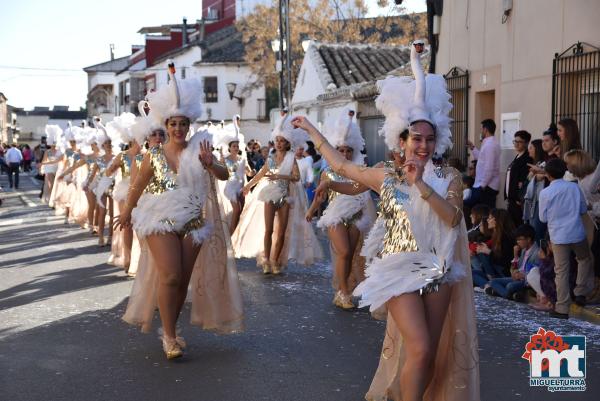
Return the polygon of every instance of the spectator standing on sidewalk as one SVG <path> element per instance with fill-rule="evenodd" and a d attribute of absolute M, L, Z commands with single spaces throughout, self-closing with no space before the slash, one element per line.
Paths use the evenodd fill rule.
<path fill-rule="evenodd" d="M 13 144 L 8 150 L 5 155 L 6 162 L 9 168 L 9 172 L 8 177 L 9 181 L 9 185 L 11 188 L 18 189 L 19 187 L 19 177 L 20 167 L 23 157 L 21 151 L 18 149 L 16 144 Z"/>
<path fill-rule="evenodd" d="M 32 158 L 33 156 L 32 151 L 29 145 L 25 144 L 23 147 L 22 153 L 23 159 L 23 171 L 26 172 L 30 172 L 31 170 Z"/>
<path fill-rule="evenodd" d="M 513 143 L 516 154 L 515 158 L 507 168 L 504 194 L 504 198 L 508 204 L 508 211 L 517 227 L 522 225 L 523 208 L 524 194 L 527 187 L 529 168 L 528 164 L 533 163 L 533 159 L 529 156 L 528 149 L 529 143 L 531 139 L 531 134 L 523 129 L 515 133 Z"/>
<path fill-rule="evenodd" d="M 481 122 L 481 130 L 482 138 L 481 149 L 477 149 L 470 141 L 469 146 L 475 159 L 477 159 L 475 182 L 473 189 L 472 199 L 474 204 L 479 203 L 487 204 L 491 208 L 495 208 L 496 204 L 496 197 L 499 191 L 500 183 L 500 155 L 501 151 L 499 143 L 495 137 L 496 125 L 492 119 L 486 119 Z"/>
<path fill-rule="evenodd" d="M 545 174 L 541 173 L 536 173 L 538 170 L 542 172 L 545 164 L 545 152 L 544 152 L 541 139 L 536 139 L 531 141 L 528 147 L 528 153 L 533 162 L 529 166 L 530 168 L 528 176 L 528 182 L 524 197 L 523 214 L 523 222 L 530 225 L 535 229 L 536 234 L 535 241 L 539 244 L 541 240 L 545 238 L 547 230 L 546 225 L 539 221 L 539 195 L 545 186 Z"/>
<path fill-rule="evenodd" d="M 550 316 L 567 320 L 571 301 L 569 287 L 569 273 L 571 252 L 575 253 L 578 264 L 576 286 L 574 290 L 575 302 L 581 306 L 585 305 L 585 297 L 594 290 L 594 276 L 592 255 L 587 240 L 582 218 L 587 212 L 587 204 L 584 196 L 577 184 L 563 180 L 567 168 L 565 162 L 561 159 L 556 158 L 548 161 L 545 166 L 545 171 L 551 184 L 540 193 L 539 217 L 542 222 L 547 222 L 550 238 L 552 242 L 555 265 L 557 300 L 554 310 L 550 311 Z"/>

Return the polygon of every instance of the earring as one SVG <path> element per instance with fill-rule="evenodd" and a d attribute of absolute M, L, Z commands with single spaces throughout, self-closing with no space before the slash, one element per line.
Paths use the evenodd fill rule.
<path fill-rule="evenodd" d="M 399 153 L 400 157 L 404 158 L 403 157 L 405 156 L 405 152 L 404 149 L 400 149 Z"/>

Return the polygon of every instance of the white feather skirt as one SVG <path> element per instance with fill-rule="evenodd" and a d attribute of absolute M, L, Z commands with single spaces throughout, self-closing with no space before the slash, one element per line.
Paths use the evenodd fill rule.
<path fill-rule="evenodd" d="M 105 176 L 102 176 L 98 181 L 97 185 L 93 190 L 96 196 L 97 201 L 100 207 L 105 208 L 107 207 L 102 203 L 102 197 L 108 194 L 110 189 L 114 184 L 114 178 Z"/>
<path fill-rule="evenodd" d="M 224 189 L 224 194 L 226 198 L 232 202 L 239 202 L 239 195 L 241 192 L 243 184 L 235 178 L 230 180 L 226 181 Z"/>
<path fill-rule="evenodd" d="M 382 218 L 377 218 L 371 229 L 368 233 L 364 241 L 361 251 L 360 255 L 365 257 L 368 264 L 373 259 L 382 253 L 384 245 L 384 238 L 386 229 L 385 224 L 385 220 Z"/>
<path fill-rule="evenodd" d="M 371 199 L 368 193 L 364 193 L 359 195 L 350 195 L 340 194 L 330 203 L 320 219 L 317 223 L 317 227 L 324 229 L 346 222 L 361 211 L 363 212 L 360 218 L 353 223 L 362 233 L 368 232 L 373 224 L 376 216 L 375 209 Z"/>
<path fill-rule="evenodd" d="M 282 199 L 287 197 L 287 193 L 286 189 L 282 186 L 278 185 L 275 181 L 269 183 L 258 193 L 258 200 L 264 202 L 270 202 L 277 203 Z"/>
<path fill-rule="evenodd" d="M 128 193 L 130 181 L 130 177 L 128 177 L 128 178 L 120 180 L 115 186 L 113 190 L 113 199 L 117 202 L 126 201 Z"/>
<path fill-rule="evenodd" d="M 441 260 L 431 252 L 404 252 L 386 255 L 382 258 L 374 258 L 367 268 L 365 274 L 367 279 L 358 285 L 353 295 L 361 297 L 360 307 L 369 306 L 372 313 L 385 304 L 389 299 L 402 294 L 418 291 L 431 284 L 440 283 L 445 271 Z"/>
<path fill-rule="evenodd" d="M 140 199 L 137 206 L 132 213 L 133 227 L 141 239 L 152 234 L 161 234 L 173 232 L 179 233 L 183 231 L 186 224 L 191 221 L 203 215 L 203 204 L 200 197 L 195 194 L 189 187 L 183 187 L 156 195 L 152 194 L 144 194 Z M 194 243 L 200 244 L 210 235 L 212 228 L 210 224 L 206 224 L 201 227 L 186 234 L 192 236 Z"/>

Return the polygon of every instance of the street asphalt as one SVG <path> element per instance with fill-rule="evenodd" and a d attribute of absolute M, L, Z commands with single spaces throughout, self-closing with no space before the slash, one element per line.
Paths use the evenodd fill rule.
<path fill-rule="evenodd" d="M 98 248 L 95 238 L 76 226 L 63 224 L 63 219 L 38 201 L 39 183 L 32 177 L 21 175 L 21 191 L 0 193 L 4 203 L 0 210 L 0 401 L 106 401 L 110 400 L 179 401 L 355 401 L 362 400 L 377 366 L 385 324 L 375 320 L 364 310 L 345 312 L 332 307 L 331 272 L 326 262 L 310 267 L 292 266 L 284 276 L 266 277 L 259 273 L 253 260 L 237 260 L 245 304 L 245 332 L 225 337 L 205 332 L 189 324 L 189 307 L 185 308 L 180 325 L 189 347 L 184 358 L 170 362 L 165 359 L 157 333 L 145 334 L 121 321 L 133 280 L 126 277 L 120 269 L 107 265 L 108 248 Z M 578 319 L 555 320 L 524 305 L 475 293 L 480 349 L 481 394 L 484 401 L 523 400 L 600 400 L 600 331 L 598 326 Z M 528 362 L 521 358 L 526 343 L 539 327 L 556 330 L 560 335 L 585 335 L 587 339 L 587 390 L 583 392 L 550 393 L 544 388 L 530 388 Z M 0 185 L 6 189 L 6 176 L 0 176 Z"/>

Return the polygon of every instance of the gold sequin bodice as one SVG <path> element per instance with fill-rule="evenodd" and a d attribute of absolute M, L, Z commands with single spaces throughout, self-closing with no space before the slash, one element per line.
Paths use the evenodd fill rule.
<path fill-rule="evenodd" d="M 402 179 L 398 177 L 397 172 L 387 172 L 385 176 L 381 189 L 380 213 L 385 221 L 386 231 L 384 237 L 384 245 L 382 255 L 403 252 L 414 252 L 419 250 L 416 241 L 412 232 L 410 222 L 404 206 L 409 200 L 409 195 L 402 190 Z"/>
<path fill-rule="evenodd" d="M 279 167 L 276 162 L 275 160 L 275 156 L 273 155 L 269 155 L 267 162 L 267 166 L 269 171 L 269 174 L 279 174 Z M 271 182 L 271 183 L 276 185 L 281 188 L 284 193 L 285 191 L 285 193 L 287 197 L 288 185 L 288 181 L 284 180 L 276 180 Z"/>
<path fill-rule="evenodd" d="M 241 179 L 238 175 L 238 170 L 243 167 L 242 166 L 242 161 L 244 160 L 240 158 L 239 157 L 237 161 L 234 161 L 229 158 L 225 158 L 225 165 L 228 171 L 229 175 L 228 181 L 238 181 Z"/>
<path fill-rule="evenodd" d="M 80 159 L 80 154 L 71 149 L 67 149 L 65 153 L 66 157 L 67 164 L 67 168 L 69 168 L 76 164 Z"/>
<path fill-rule="evenodd" d="M 121 162 L 120 167 L 122 178 L 123 179 L 130 177 L 131 173 L 131 170 L 132 160 L 127 151 L 123 151 L 121 154 Z"/>
<path fill-rule="evenodd" d="M 148 154 L 150 155 L 150 161 L 153 172 L 152 179 L 146 188 L 146 192 L 154 194 L 158 194 L 178 188 L 177 187 L 176 174 L 168 165 L 162 146 L 157 146 L 148 150 Z"/>
<path fill-rule="evenodd" d="M 98 157 L 95 162 L 98 167 L 98 174 L 103 176 L 108 166 L 112 160 L 112 157 L 110 160 L 106 161 L 104 156 L 100 157 Z"/>
<path fill-rule="evenodd" d="M 328 180 L 329 180 L 333 182 L 353 182 L 332 170 L 331 166 L 328 166 L 323 170 Z M 331 203 L 339 194 L 340 193 L 329 188 L 328 195 L 328 202 Z"/>

